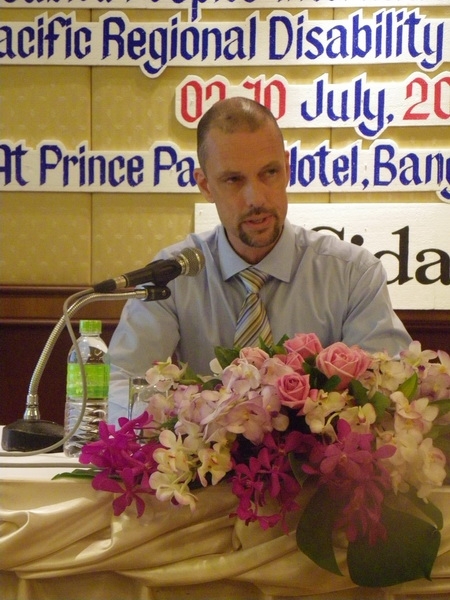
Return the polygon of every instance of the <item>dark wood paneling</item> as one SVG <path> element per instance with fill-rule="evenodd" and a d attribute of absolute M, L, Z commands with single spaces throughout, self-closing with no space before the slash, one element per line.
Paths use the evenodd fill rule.
<path fill-rule="evenodd" d="M 1 346 L 2 350 L 0 358 L 0 424 L 7 424 L 23 417 L 30 382 L 42 351 L 53 329 L 54 324 L 48 323 L 16 322 L 6 324 L 2 321 L 0 325 Z M 41 418 L 54 421 L 63 425 L 64 417 L 66 368 L 67 355 L 72 343 L 66 329 L 58 339 L 42 374 L 38 390 Z M 102 337 L 108 344 L 116 324 L 104 323 Z"/>
<path fill-rule="evenodd" d="M 68 287 L 9 286 L 0 286 L 0 327 L 1 343 L 0 366 L 0 424 L 10 423 L 23 416 L 30 381 L 39 358 L 52 331 L 62 314 L 63 302 L 79 289 Z M 64 330 L 56 343 L 42 376 L 39 387 L 39 401 L 42 418 L 55 421 L 62 424 L 64 411 L 66 358 L 71 344 L 68 332 Z M 423 348 L 442 349 L 450 353 L 450 311 L 397 311 L 413 338 L 421 342 Z M 108 344 L 123 307 L 123 301 L 118 302 L 98 302 L 91 304 L 80 310 L 72 321 L 77 331 L 77 323 L 80 318 L 97 318 L 103 320 L 103 337 Z"/>
<path fill-rule="evenodd" d="M 423 349 L 444 350 L 450 354 L 450 310 L 445 311 L 443 310 L 438 311 L 428 310 L 423 311 L 419 310 L 398 310 L 397 313 L 400 318 L 413 339 L 421 342 Z"/>
<path fill-rule="evenodd" d="M 1 346 L 0 363 L 0 424 L 8 424 L 23 416 L 30 382 L 37 363 L 50 335 L 63 313 L 64 301 L 82 288 L 43 286 L 0 286 L 0 342 Z M 51 420 L 63 424 L 64 415 L 66 367 L 66 358 L 71 345 L 70 335 L 65 328 L 56 342 L 40 380 L 38 391 L 41 418 Z M 108 344 L 118 321 L 124 302 L 99 301 L 88 305 L 78 311 L 71 320 L 74 330 L 78 331 L 79 319 L 92 318 L 101 319 L 103 323 L 102 336 Z"/>

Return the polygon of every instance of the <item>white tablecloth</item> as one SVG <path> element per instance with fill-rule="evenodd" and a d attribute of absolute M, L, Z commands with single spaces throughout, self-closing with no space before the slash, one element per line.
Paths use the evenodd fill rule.
<path fill-rule="evenodd" d="M 173 507 L 148 497 L 146 514 L 138 520 L 132 508 L 119 517 L 114 517 L 111 508 L 112 494 L 93 491 L 90 481 L 68 479 L 51 481 L 53 475 L 79 466 L 75 460 L 55 454 L 42 457 L 1 459 L 0 542 L 1 600 L 266 600 L 278 597 L 326 600 L 387 600 L 393 598 L 450 598 L 450 487 L 434 494 L 433 500 L 445 514 L 445 522 L 439 554 L 432 573 L 433 581 L 421 580 L 384 589 L 359 589 L 346 577 L 335 576 L 319 568 L 296 549 L 295 535 L 287 536 L 275 528 L 264 533 L 257 525 L 249 527 L 229 516 L 236 504 L 229 485 L 224 484 L 198 491 L 199 503 L 193 514 L 188 507 Z M 344 555 L 339 558 L 340 567 L 345 570 Z"/>

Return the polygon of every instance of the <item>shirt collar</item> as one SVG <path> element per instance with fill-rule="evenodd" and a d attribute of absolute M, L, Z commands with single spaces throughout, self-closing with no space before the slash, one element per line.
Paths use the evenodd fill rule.
<path fill-rule="evenodd" d="M 285 282 L 289 282 L 291 277 L 292 265 L 295 254 L 295 232 L 290 222 L 286 219 L 282 234 L 276 245 L 269 254 L 262 259 L 259 263 L 254 266 L 273 277 Z M 237 255 L 231 246 L 226 236 L 223 225 L 218 225 L 218 244 L 220 267 L 223 278 L 226 281 L 239 272 L 251 265 Z"/>

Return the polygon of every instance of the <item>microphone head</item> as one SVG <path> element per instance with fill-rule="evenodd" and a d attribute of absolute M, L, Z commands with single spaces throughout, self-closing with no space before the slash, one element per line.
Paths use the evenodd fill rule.
<path fill-rule="evenodd" d="M 205 263 L 204 255 L 200 250 L 196 248 L 192 248 L 188 247 L 183 250 L 176 258 L 177 262 L 181 265 L 181 274 L 189 276 L 194 276 L 198 274 L 204 267 Z"/>

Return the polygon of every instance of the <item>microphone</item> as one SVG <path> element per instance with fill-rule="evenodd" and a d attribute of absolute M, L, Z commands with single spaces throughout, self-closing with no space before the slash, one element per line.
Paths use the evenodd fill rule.
<path fill-rule="evenodd" d="M 115 278 L 105 280 L 93 286 L 94 292 L 107 293 L 120 289 L 139 285 L 151 282 L 158 286 L 164 286 L 171 280 L 181 275 L 195 276 L 203 269 L 205 261 L 202 252 L 196 248 L 188 248 L 183 249 L 179 255 L 169 259 L 164 259 L 155 261 L 140 269 L 126 273 Z"/>

